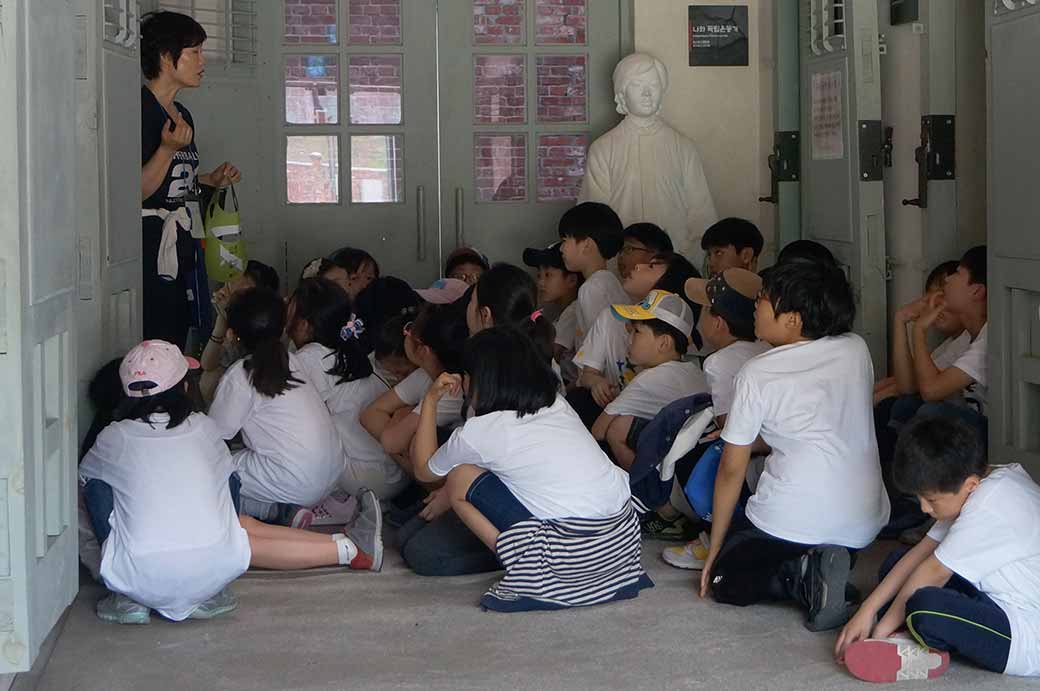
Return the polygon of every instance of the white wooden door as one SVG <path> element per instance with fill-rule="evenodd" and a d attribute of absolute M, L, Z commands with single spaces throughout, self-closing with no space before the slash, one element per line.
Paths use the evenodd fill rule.
<path fill-rule="evenodd" d="M 885 234 L 882 177 L 883 162 L 877 0 L 803 0 L 801 13 L 802 43 L 801 84 L 802 210 L 803 236 L 828 246 L 848 273 L 857 301 L 856 331 L 868 342 L 877 372 L 886 371 L 887 361 Z"/>
<path fill-rule="evenodd" d="M 73 306 L 76 295 L 76 164 L 75 39 L 74 6 L 67 0 L 4 0 L 0 14 L 0 143 L 0 252 L 0 385 L 5 393 L 0 400 L 0 434 L 5 441 L 0 458 L 0 673 L 28 670 L 48 633 L 74 596 L 78 585 L 74 497 L 76 458 L 75 385 L 77 348 Z"/>
<path fill-rule="evenodd" d="M 987 0 L 986 30 L 989 59 L 989 253 L 988 286 L 989 293 L 990 453 L 994 462 L 1020 462 L 1030 468 L 1034 478 L 1040 478 L 1040 354 L 1040 235 L 1035 228 L 1040 215 L 1040 198 L 1035 185 L 1040 176 L 1040 136 L 1035 125 L 1040 108 L 1040 90 L 1036 86 L 1036 67 L 1040 62 L 1040 4 L 1023 0 Z"/>

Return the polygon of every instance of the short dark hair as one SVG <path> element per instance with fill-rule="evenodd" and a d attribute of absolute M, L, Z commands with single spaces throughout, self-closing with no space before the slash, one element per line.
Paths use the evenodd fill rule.
<path fill-rule="evenodd" d="M 525 270 L 514 265 L 499 263 L 483 274 L 475 287 L 478 306 L 490 310 L 495 325 L 507 325 L 521 331 L 531 338 L 546 361 L 551 361 L 555 331 L 549 319 L 541 315 L 532 319 L 538 307 L 536 283 Z"/>
<path fill-rule="evenodd" d="M 623 230 L 623 239 L 630 238 L 639 242 L 652 252 L 657 253 L 674 251 L 673 243 L 669 235 L 661 228 L 655 224 L 646 222 L 639 222 L 631 225 Z"/>
<path fill-rule="evenodd" d="M 777 258 L 777 265 L 799 261 L 825 264 L 836 267 L 838 264 L 834 256 L 827 247 L 816 241 L 801 238 L 790 243 L 781 250 Z"/>
<path fill-rule="evenodd" d="M 968 271 L 971 284 L 976 284 L 987 285 L 987 249 L 986 245 L 980 245 L 972 248 L 967 251 L 960 260 L 959 265 L 964 267 Z"/>
<path fill-rule="evenodd" d="M 425 304 L 413 323 L 411 332 L 415 338 L 432 350 L 445 371 L 455 373 L 462 372 L 463 346 L 469 335 L 465 317 L 465 305 L 461 299 L 455 303 L 445 304 Z"/>
<path fill-rule="evenodd" d="M 160 11 L 147 13 L 141 20 L 140 33 L 141 37 L 140 46 L 141 64 L 144 77 L 148 80 L 156 79 L 161 73 L 161 55 L 169 55 L 175 68 L 184 49 L 202 45 L 207 38 L 206 31 L 197 21 L 188 15 L 169 11 Z"/>
<path fill-rule="evenodd" d="M 842 269 L 825 264 L 802 261 L 776 265 L 769 273 L 763 284 L 763 289 L 777 315 L 790 312 L 798 313 L 802 321 L 802 335 L 807 338 L 814 339 L 845 334 L 852 329 L 856 308 L 851 288 Z"/>
<path fill-rule="evenodd" d="M 554 404 L 560 382 L 530 338 L 510 326 L 495 326 L 480 332 L 466 341 L 464 353 L 464 372 L 469 375 L 469 389 L 468 396 L 477 416 L 499 411 L 516 411 L 517 417 L 535 413 L 541 409 Z"/>
<path fill-rule="evenodd" d="M 382 358 L 391 356 L 400 357 L 406 356 L 405 346 L 404 327 L 411 318 L 402 315 L 398 315 L 384 321 L 372 340 L 373 350 L 376 358 Z"/>
<path fill-rule="evenodd" d="M 372 255 L 363 249 L 350 247 L 343 247 L 329 255 L 328 259 L 334 264 L 346 270 L 349 274 L 353 274 L 360 270 L 365 264 L 371 264 L 377 279 L 380 275 L 380 268 L 378 263 Z"/>
<path fill-rule="evenodd" d="M 404 317 L 402 324 L 414 319 L 418 313 L 421 300 L 418 295 L 404 280 L 391 276 L 382 276 L 373 281 L 358 294 L 355 303 L 355 311 L 364 320 L 365 332 L 362 336 L 362 341 L 366 346 L 366 350 L 370 351 L 373 347 L 373 341 L 382 328 L 385 322 L 395 317 Z"/>
<path fill-rule="evenodd" d="M 489 270 L 490 266 L 486 258 L 473 248 L 460 248 L 452 253 L 445 265 L 445 276 L 450 276 L 454 269 L 460 265 L 470 263 L 478 265 L 485 271 Z"/>
<path fill-rule="evenodd" d="M 683 355 L 687 353 L 689 346 L 689 338 L 675 327 L 659 319 L 650 319 L 634 322 L 634 325 L 643 324 L 653 332 L 655 336 L 667 336 L 671 338 L 676 351 L 679 355 Z"/>
<path fill-rule="evenodd" d="M 709 313 L 724 320 L 728 327 L 731 335 L 738 340 L 755 342 L 757 339 L 755 333 L 753 315 L 751 319 L 738 321 L 718 312 L 712 307 L 708 307 Z"/>
<path fill-rule="evenodd" d="M 957 492 L 971 475 L 983 477 L 989 468 L 982 433 L 967 422 L 956 417 L 937 415 L 921 415 L 904 428 L 900 435 L 896 446 L 892 470 L 894 484 L 903 493 L 919 495 L 932 492 L 949 493 Z"/>
<path fill-rule="evenodd" d="M 191 396 L 186 390 L 185 385 L 190 379 L 187 375 L 179 383 L 167 390 L 155 395 L 143 397 L 125 397 L 113 416 L 115 421 L 128 420 L 137 420 L 143 422 L 150 423 L 153 415 L 161 413 L 169 414 L 170 419 L 165 428 L 173 429 L 185 421 L 194 412 L 198 412 Z"/>
<path fill-rule="evenodd" d="M 683 255 L 673 252 L 659 252 L 652 257 L 652 261 L 667 263 L 668 267 L 664 273 L 654 286 L 653 290 L 662 290 L 673 293 L 681 297 L 692 309 L 694 324 L 698 322 L 702 307 L 698 304 L 689 299 L 685 291 L 685 282 L 691 278 L 701 278 L 700 272 Z M 698 330 L 694 329 L 691 336 L 693 343 L 698 351 L 703 345 L 702 338 Z"/>
<path fill-rule="evenodd" d="M 718 247 L 732 246 L 739 252 L 746 248 L 752 248 L 755 257 L 759 256 L 764 246 L 763 236 L 755 224 L 745 219 L 734 217 L 728 217 L 717 222 L 707 229 L 701 239 L 701 248 L 706 251 Z"/>
<path fill-rule="evenodd" d="M 88 397 L 96 414 L 105 415 L 111 418 L 114 411 L 118 408 L 125 398 L 125 393 L 119 371 L 123 357 L 111 359 L 98 370 L 88 387 Z"/>
<path fill-rule="evenodd" d="M 935 283 L 940 283 L 940 287 L 947 277 L 956 274 L 959 265 L 959 261 L 951 260 L 942 263 L 935 267 L 929 274 L 925 283 L 926 290 Z"/>
<path fill-rule="evenodd" d="M 570 236 L 577 241 L 592 237 L 603 259 L 610 259 L 617 255 L 623 243 L 623 227 L 620 219 L 610 206 L 597 202 L 583 202 L 566 211 L 561 218 L 558 225 L 559 236 L 562 240 Z"/>
<path fill-rule="evenodd" d="M 273 398 L 304 382 L 291 374 L 288 352 L 281 340 L 285 329 L 286 313 L 284 302 L 278 294 L 265 288 L 254 287 L 241 293 L 234 298 L 228 307 L 228 326 L 238 338 L 249 357 L 244 362 L 244 368 L 254 389 L 263 396 Z"/>
<path fill-rule="evenodd" d="M 272 267 L 256 260 L 248 260 L 244 274 L 250 278 L 256 286 L 265 288 L 272 291 L 278 292 L 280 288 L 280 279 L 276 270 Z"/>

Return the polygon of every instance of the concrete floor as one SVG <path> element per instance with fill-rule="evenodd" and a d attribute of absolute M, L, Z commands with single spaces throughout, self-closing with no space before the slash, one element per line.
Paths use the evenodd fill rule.
<path fill-rule="evenodd" d="M 103 589 L 90 581 L 82 587 L 47 664 L 35 674 L 22 677 L 14 687 L 45 690 L 316 689 L 400 688 L 545 690 L 562 688 L 657 689 L 868 689 L 831 660 L 834 633 L 813 634 L 801 627 L 802 614 L 791 606 L 773 605 L 739 609 L 700 600 L 694 592 L 694 573 L 671 569 L 659 559 L 661 543 L 644 543 L 644 564 L 658 585 L 635 600 L 578 611 L 506 615 L 482 611 L 475 603 L 496 574 L 439 579 L 419 578 L 406 569 L 397 553 L 389 551 L 381 574 L 351 573 L 337 569 L 303 575 L 249 574 L 234 585 L 241 607 L 233 614 L 217 621 L 172 623 L 157 618 L 147 627 L 107 625 L 94 618 L 93 608 Z M 905 683 L 904 689 L 1040 689 L 1040 680 L 1009 679 L 956 662 L 940 681 Z M 861 559 L 855 574 L 858 585 L 870 587 L 870 575 L 892 544 L 875 545 Z"/>

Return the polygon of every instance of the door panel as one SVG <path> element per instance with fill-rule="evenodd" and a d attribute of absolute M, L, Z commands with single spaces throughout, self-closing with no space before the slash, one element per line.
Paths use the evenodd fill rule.
<path fill-rule="evenodd" d="M 803 0 L 801 7 L 802 45 L 801 85 L 802 207 L 803 236 L 827 245 L 847 271 L 857 299 L 856 331 L 868 342 L 877 372 L 886 371 L 887 351 L 884 219 L 881 167 L 881 114 L 877 11 L 876 0 Z"/>
<path fill-rule="evenodd" d="M 588 144 L 618 122 L 610 76 L 621 55 L 621 15 L 623 3 L 616 0 L 589 0 L 585 3 L 554 0 L 440 0 L 438 18 L 442 177 L 441 203 L 442 257 L 459 245 L 474 245 L 495 261 L 518 262 L 524 247 L 545 245 L 557 238 L 557 222 L 562 213 L 576 202 Z"/>

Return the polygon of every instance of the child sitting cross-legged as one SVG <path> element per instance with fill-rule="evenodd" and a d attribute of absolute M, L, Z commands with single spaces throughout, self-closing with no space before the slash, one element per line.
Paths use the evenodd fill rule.
<path fill-rule="evenodd" d="M 465 525 L 500 559 L 508 574 L 481 599 L 482 606 L 501 611 L 560 608 L 596 604 L 637 596 L 640 589 L 652 584 L 641 568 L 639 527 L 625 473 L 611 463 L 565 400 L 557 394 L 557 379 L 531 339 L 510 326 L 497 326 L 482 330 L 466 342 L 462 376 L 443 374 L 427 393 L 415 444 L 415 467 L 417 479 L 431 483 L 445 478 L 452 508 Z M 438 449 L 434 410 L 440 397 L 465 392 L 474 414 Z"/>
<path fill-rule="evenodd" d="M 850 568 L 851 552 L 869 545 L 888 520 L 890 507 L 882 481 L 872 420 L 873 365 L 865 341 L 850 331 L 855 311 L 852 291 L 841 269 L 823 264 L 796 262 L 775 266 L 766 279 L 755 309 L 755 335 L 773 345 L 773 349 L 748 361 L 735 377 L 733 402 L 722 435 L 725 445 L 715 483 L 710 548 L 701 576 L 701 596 L 711 593 L 718 602 L 743 606 L 767 600 L 794 600 L 808 610 L 807 629 L 822 630 L 838 627 L 847 621 L 846 587 Z M 734 511 L 745 489 L 745 479 L 753 448 L 764 443 L 771 449 L 755 491 L 747 501 L 745 511 Z"/>
<path fill-rule="evenodd" d="M 922 509 L 937 522 L 915 547 L 893 552 L 881 568 L 880 583 L 841 632 L 834 653 L 855 677 L 873 682 L 934 678 L 947 669 L 951 652 L 986 670 L 1012 675 L 1040 676 L 1040 489 L 1020 464 L 990 466 L 978 427 L 955 417 L 921 416 L 904 429 L 897 446 L 893 469 L 894 480 L 901 491 L 916 495 Z M 892 637 L 905 626 L 910 634 Z"/>
<path fill-rule="evenodd" d="M 616 398 L 608 404 L 593 426 L 592 433 L 597 440 L 607 442 L 617 464 L 627 470 L 635 460 L 636 442 L 642 429 L 663 408 L 675 400 L 707 391 L 704 373 L 696 362 L 684 360 L 694 326 L 693 310 L 680 295 L 655 289 L 639 305 L 613 305 L 612 309 L 617 318 L 627 322 L 632 335 L 628 351 L 628 360 L 639 372 Z"/>
<path fill-rule="evenodd" d="M 118 372 L 126 395 L 112 422 L 102 430 L 80 466 L 84 500 L 96 537 L 102 545 L 101 578 L 112 593 L 97 604 L 97 615 L 110 623 L 147 624 L 152 608 L 170 620 L 209 619 L 234 610 L 238 603 L 226 586 L 251 566 L 273 569 L 298 569 L 341 564 L 357 569 L 380 569 L 383 548 L 377 526 L 380 516 L 379 503 L 370 492 L 362 496 L 362 512 L 347 534 L 329 535 L 265 524 L 237 512 L 239 482 L 233 459 L 211 419 L 195 410 L 188 392 L 188 367 L 199 367 L 170 343 L 152 340 L 137 345 L 123 359 Z"/>

